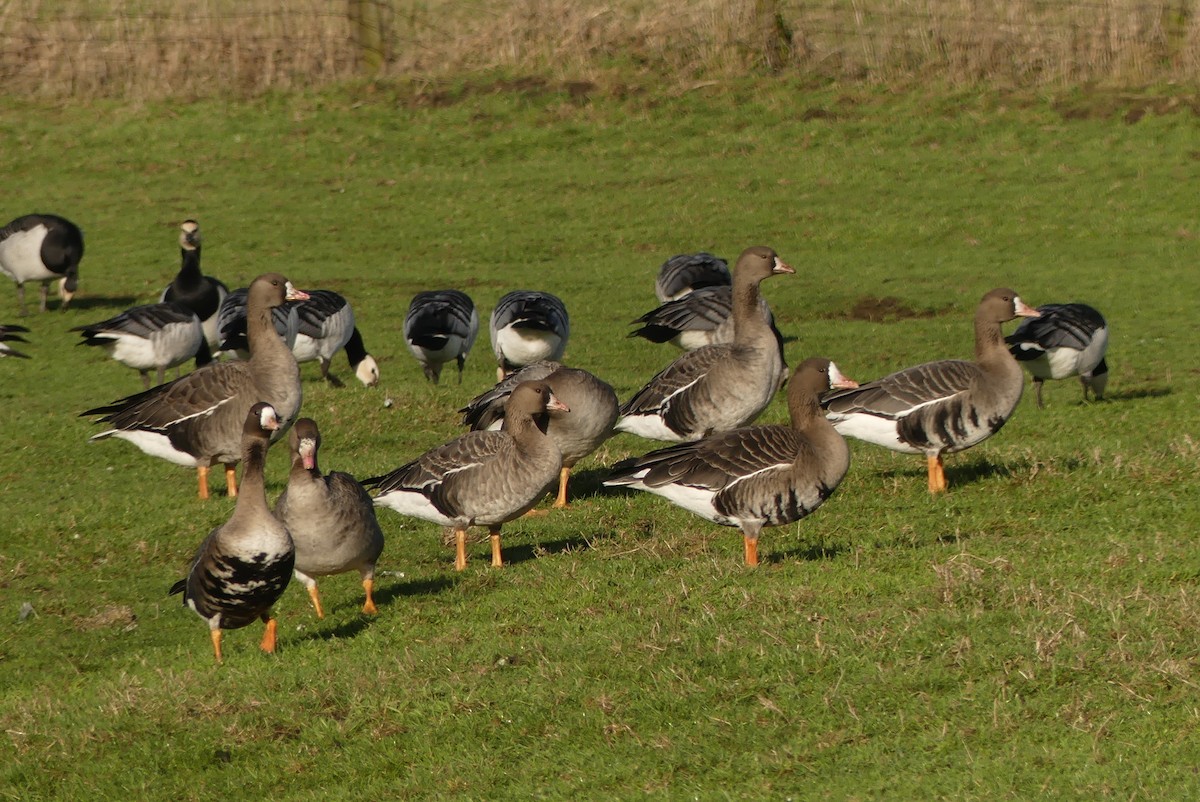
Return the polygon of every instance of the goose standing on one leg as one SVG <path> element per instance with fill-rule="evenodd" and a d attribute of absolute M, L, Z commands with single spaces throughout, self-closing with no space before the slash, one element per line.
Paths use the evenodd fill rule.
<path fill-rule="evenodd" d="M 664 303 L 682 298 L 695 291 L 706 288 L 731 285 L 732 280 L 727 261 L 706 252 L 699 252 L 691 254 L 680 254 L 669 259 L 661 266 L 655 282 L 655 292 L 660 302 Z"/>
<path fill-rule="evenodd" d="M 931 493 L 943 492 L 947 489 L 942 456 L 970 448 L 996 433 L 1010 417 L 1020 399 L 1024 382 L 1021 369 L 1006 347 L 1000 325 L 1019 316 L 1038 317 L 1038 312 L 1025 304 L 1012 289 L 999 288 L 984 295 L 975 314 L 975 361 L 942 360 L 911 367 L 865 384 L 855 389 L 832 393 L 821 401 L 835 427 L 843 434 L 904 453 L 925 454 L 927 461 L 928 486 Z"/>
<path fill-rule="evenodd" d="M 525 382 L 514 388 L 507 404 L 504 423 L 501 431 L 471 431 L 384 475 L 363 480 L 362 485 L 379 489 L 373 503 L 454 529 L 456 540 L 456 570 L 466 568 L 466 530 L 474 524 L 490 528 L 493 567 L 501 567 L 500 526 L 526 513 L 545 490 L 560 474 L 562 454 L 546 432 L 548 411 L 570 412 L 544 382 Z"/>
<path fill-rule="evenodd" d="M 201 273 L 201 238 L 198 222 L 190 219 L 181 223 L 180 238 L 181 267 L 169 286 L 160 295 L 160 302 L 176 302 L 193 311 L 201 321 L 204 333 L 211 352 L 215 353 L 220 348 L 217 327 L 217 313 L 223 300 L 228 293 L 226 285 L 216 278 Z"/>
<path fill-rule="evenodd" d="M 490 332 L 492 348 L 498 362 L 497 381 L 514 370 L 537 361 L 562 359 L 569 336 L 569 318 L 565 305 L 558 297 L 546 292 L 518 290 L 507 294 L 499 300 L 490 317 Z"/>
<path fill-rule="evenodd" d="M 759 285 L 767 277 L 796 272 L 769 247 L 757 246 L 744 250 L 735 264 L 732 313 L 735 333 L 733 343 L 706 346 L 683 354 L 658 374 L 621 407 L 616 429 L 652 439 L 680 441 L 696 440 L 715 432 L 726 431 L 747 425 L 768 405 L 779 385 L 783 362 L 779 344 L 771 327 L 762 316 L 759 304 Z"/>
<path fill-rule="evenodd" d="M 20 333 L 28 333 L 29 329 L 23 326 L 12 324 L 0 325 L 0 358 L 5 357 L 13 357 L 29 359 L 29 356 L 8 346 L 6 342 L 29 342 Z"/>
<path fill-rule="evenodd" d="M 506 377 L 490 390 L 476 397 L 458 412 L 464 413 L 463 422 L 473 430 L 497 430 L 503 425 L 506 403 L 514 388 L 523 381 L 545 381 L 557 399 L 570 408 L 568 415 L 556 410 L 550 410 L 546 432 L 554 440 L 562 454 L 562 465 L 554 508 L 568 507 L 568 484 L 571 471 L 578 461 L 591 454 L 613 433 L 619 406 L 617 397 L 612 387 L 587 371 L 563 366 L 557 362 L 541 361 L 524 367 Z"/>
<path fill-rule="evenodd" d="M 103 348 L 112 359 L 139 371 L 145 390 L 150 388 L 150 370 L 156 370 L 157 384 L 163 383 L 166 369 L 177 366 L 194 357 L 198 368 L 213 361 L 200 320 L 193 311 L 177 303 L 168 302 L 133 307 L 112 318 L 93 324 L 75 327 L 70 331 L 80 331 L 83 338 L 79 344 Z"/>
<path fill-rule="evenodd" d="M 454 360 L 458 365 L 458 383 L 461 384 L 465 361 L 477 337 L 479 326 L 478 313 L 471 298 L 460 290 L 420 291 L 412 299 L 404 321 L 404 336 L 410 350 L 422 366 L 425 378 L 437 385 L 444 364 Z"/>
<path fill-rule="evenodd" d="M 790 425 L 750 426 L 716 434 L 701 440 L 674 445 L 618 464 L 605 484 L 611 486 L 627 486 L 657 494 L 698 515 L 722 525 L 738 527 L 744 535 L 744 560 L 750 567 L 758 564 L 757 540 L 763 526 L 778 526 L 799 520 L 817 509 L 837 488 L 848 469 L 850 457 L 847 444 L 821 412 L 818 397 L 831 388 L 849 388 L 857 386 L 825 358 L 811 358 L 800 364 L 787 386 Z"/>
<path fill-rule="evenodd" d="M 275 651 L 277 626 L 270 609 L 284 592 L 292 574 L 295 555 L 292 539 L 285 525 L 271 514 L 265 495 L 264 468 L 270 437 L 281 425 L 274 409 L 267 403 L 255 403 L 247 413 L 241 439 L 243 464 L 242 489 L 230 520 L 212 531 L 202 543 L 187 575 L 170 588 L 169 594 L 183 593 L 183 602 L 208 623 L 215 657 L 219 664 L 222 660 L 222 630 L 242 628 L 260 619 L 266 624 L 260 648 L 269 654 Z"/>
<path fill-rule="evenodd" d="M 1080 378 L 1086 403 L 1090 389 L 1098 400 L 1103 397 L 1108 377 L 1108 368 L 1105 357 L 1109 335 L 1106 321 L 1099 311 L 1084 303 L 1048 304 L 1037 307 L 1040 317 L 1022 321 L 1014 333 L 1005 338 L 1011 353 L 1031 374 L 1035 388 L 1038 408 L 1043 408 L 1043 382 L 1048 379 L 1063 379 L 1077 374 Z"/>
<path fill-rule="evenodd" d="M 372 500 L 361 484 L 348 474 L 336 471 L 322 476 L 318 463 L 321 435 L 316 423 L 310 418 L 298 419 L 289 434 L 292 464 L 287 487 L 276 502 L 275 515 L 287 526 L 295 545 L 295 575 L 305 585 L 318 618 L 324 618 L 316 578 L 355 570 L 359 572 L 366 597 L 362 612 L 369 615 L 377 612 L 373 597 L 375 568 L 384 546 L 384 537 L 377 521 Z"/>
<path fill-rule="evenodd" d="M 289 299 L 303 299 L 307 294 L 295 289 L 282 274 L 263 274 L 250 285 L 248 297 L 248 317 L 249 359 L 213 363 L 173 381 L 80 414 L 103 416 L 98 420 L 113 427 L 92 437 L 91 441 L 111 437 L 128 440 L 147 453 L 178 464 L 198 468 L 199 498 L 208 498 L 208 471 L 215 462 L 225 463 L 227 488 L 231 497 L 237 494 L 234 466 L 241 458 L 241 425 L 249 408 L 259 401 L 270 402 L 283 422 L 275 437 L 279 436 L 291 425 L 301 405 L 302 391 L 297 361 L 274 329 L 271 311 Z"/>
<path fill-rule="evenodd" d="M 18 217 L 0 229 L 0 270 L 16 282 L 19 314 L 26 315 L 24 284 L 29 281 L 40 282 L 39 310 L 43 312 L 47 310 L 48 284 L 58 279 L 62 310 L 66 309 L 77 290 L 79 265 L 84 253 L 83 235 L 78 226 L 61 216 L 50 214 L 31 214 Z"/>

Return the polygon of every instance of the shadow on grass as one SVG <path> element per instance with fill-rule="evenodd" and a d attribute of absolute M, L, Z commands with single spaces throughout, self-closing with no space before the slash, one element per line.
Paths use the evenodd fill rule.
<path fill-rule="evenodd" d="M 968 485 L 995 477 L 1012 478 L 1015 466 L 1005 463 L 996 463 L 984 458 L 977 459 L 971 462 L 955 464 L 952 456 L 945 464 L 945 473 L 949 492 L 953 492 L 954 488 Z M 881 478 L 908 481 L 926 486 L 928 477 L 927 470 L 923 467 L 907 469 L 903 468 L 878 470 L 875 475 Z"/>
<path fill-rule="evenodd" d="M 85 295 L 80 295 L 73 298 L 68 308 L 70 310 L 115 309 L 119 311 L 123 311 L 137 304 L 139 300 L 136 296 L 119 295 L 115 296 Z"/>
<path fill-rule="evenodd" d="M 1106 393 L 1103 399 L 1098 401 L 1080 402 L 1080 404 L 1087 403 L 1087 404 L 1098 403 L 1102 404 L 1108 402 L 1130 400 L 1136 400 L 1150 398 L 1158 398 L 1170 395 L 1174 391 L 1169 387 L 1150 387 L 1150 388 L 1126 390 Z"/>
<path fill-rule="evenodd" d="M 571 474 L 568 487 L 568 499 L 570 503 L 592 498 L 613 495 L 624 488 L 608 488 L 603 486 L 603 481 L 612 473 L 610 468 L 596 468 Z M 557 483 L 551 491 L 557 493 Z"/>
<path fill-rule="evenodd" d="M 774 564 L 778 564 L 787 561 L 798 561 L 813 562 L 829 560 L 854 551 L 849 543 L 832 544 L 820 543 L 812 543 L 789 549 L 772 551 L 764 555 L 760 554 L 760 561 Z M 764 544 L 760 539 L 760 549 Z"/>
<path fill-rule="evenodd" d="M 503 559 L 506 564 L 517 564 L 550 554 L 559 554 L 586 550 L 591 548 L 591 543 L 596 538 L 572 537 L 552 541 L 508 547 L 503 547 Z"/>
<path fill-rule="evenodd" d="M 332 616 L 335 611 L 350 610 L 357 612 L 361 611 L 362 598 L 342 603 L 326 610 L 326 617 L 324 621 L 317 619 L 310 605 L 307 611 L 310 618 L 310 622 L 315 628 L 303 637 L 307 640 L 328 640 L 336 638 L 347 638 L 359 634 L 374 623 L 375 616 L 364 614 L 353 615 L 332 628 L 323 626 Z M 387 613 L 389 608 L 399 599 L 416 596 L 435 595 L 453 587 L 458 579 L 446 578 L 393 582 L 386 585 L 376 584 L 373 595 L 381 615 Z"/>

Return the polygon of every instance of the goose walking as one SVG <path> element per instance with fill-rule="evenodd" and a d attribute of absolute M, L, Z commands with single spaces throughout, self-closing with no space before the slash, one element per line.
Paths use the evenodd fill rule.
<path fill-rule="evenodd" d="M 1037 317 L 1039 313 L 1025 304 L 1012 289 L 999 288 L 984 295 L 975 314 L 975 361 L 941 360 L 910 367 L 850 390 L 835 392 L 822 399 L 822 407 L 840 433 L 897 451 L 926 455 L 929 492 L 942 493 L 947 487 L 942 456 L 972 447 L 998 432 L 1010 417 L 1020 399 L 1024 383 L 1022 371 L 1006 347 L 1000 325 L 1019 316 Z"/>
<path fill-rule="evenodd" d="M 405 340 L 411 352 L 422 366 L 425 378 L 437 385 L 444 364 L 453 361 L 457 364 L 460 385 L 465 362 L 479 331 L 478 313 L 471 298 L 460 290 L 443 290 L 418 292 L 412 300 L 406 315 L 403 328 Z"/>
<path fill-rule="evenodd" d="M 476 397 L 458 412 L 465 414 L 462 422 L 474 430 L 498 430 L 504 422 L 505 406 L 514 388 L 524 381 L 545 381 L 557 399 L 571 409 L 567 414 L 557 410 L 550 410 L 546 432 L 554 441 L 563 456 L 554 508 L 568 507 L 568 485 L 571 471 L 580 460 L 592 453 L 613 434 L 619 406 L 617 396 L 611 386 L 585 370 L 567 367 L 552 361 L 540 361 L 524 367 L 506 377 L 490 390 Z"/>
<path fill-rule="evenodd" d="M 739 257 L 734 270 L 731 313 L 734 321 L 734 339 L 732 343 L 706 346 L 683 354 L 653 378 L 621 407 L 616 429 L 651 439 L 674 441 L 696 440 L 716 432 L 731 430 L 749 424 L 768 404 L 778 388 L 784 365 L 778 339 L 760 312 L 759 284 L 768 277 L 796 272 L 769 247 L 757 246 L 746 249 Z"/>
<path fill-rule="evenodd" d="M 212 359 L 200 320 L 193 311 L 177 303 L 167 302 L 133 307 L 112 318 L 97 323 L 71 328 L 81 333 L 80 345 L 100 347 L 113 359 L 140 372 L 145 390 L 151 387 L 150 370 L 156 370 L 157 384 L 163 384 L 166 369 L 178 366 L 194 357 L 197 368 L 209 363 Z"/>
<path fill-rule="evenodd" d="M 178 303 L 194 312 L 200 320 L 210 352 L 216 352 L 220 346 L 217 328 L 217 314 L 223 300 L 228 293 L 228 289 L 224 283 L 214 277 L 204 275 L 201 271 L 201 236 L 198 224 L 195 220 L 188 219 L 181 224 L 179 240 L 181 257 L 181 267 L 171 283 L 164 289 L 159 298 L 160 302 L 173 302 Z"/>
<path fill-rule="evenodd" d="M 29 214 L 17 218 L 0 229 L 0 271 L 16 282 L 19 315 L 27 315 L 24 284 L 30 281 L 40 282 L 39 310 L 44 313 L 47 309 L 48 284 L 52 281 L 59 281 L 58 291 L 62 301 L 60 308 L 65 311 L 77 290 L 79 265 L 84 253 L 83 235 L 78 226 L 65 218 L 52 214 Z"/>
<path fill-rule="evenodd" d="M 663 263 L 656 278 L 655 289 L 656 295 L 661 303 L 677 300 L 695 291 L 706 288 L 731 285 L 732 280 L 727 261 L 706 252 L 676 255 Z"/>
<path fill-rule="evenodd" d="M 216 662 L 222 662 L 222 631 L 245 627 L 257 620 L 263 620 L 265 627 L 260 649 L 271 654 L 276 648 L 277 624 L 270 611 L 288 585 L 293 569 L 295 552 L 292 539 L 285 525 L 270 513 L 265 494 L 264 467 L 271 436 L 282 426 L 275 410 L 267 403 L 255 403 L 247 413 L 241 439 L 243 464 L 242 489 L 230 520 L 212 531 L 201 545 L 185 578 L 178 581 L 170 588 L 169 595 L 183 594 L 183 603 L 208 623 Z"/>
<path fill-rule="evenodd" d="M 259 400 L 272 404 L 282 422 L 276 438 L 290 426 L 300 408 L 302 396 L 298 364 L 272 325 L 272 309 L 291 299 L 303 299 L 307 294 L 294 288 L 284 276 L 272 273 L 260 276 L 249 286 L 249 360 L 212 363 L 171 382 L 81 413 L 101 416 L 98 421 L 112 427 L 90 438 L 94 441 L 111 437 L 127 440 L 145 452 L 177 464 L 197 467 L 199 495 L 202 499 L 209 497 L 208 476 L 210 466 L 218 462 L 225 463 L 227 489 L 231 497 L 238 495 L 234 467 L 241 457 L 241 428 L 247 412 Z"/>
<path fill-rule="evenodd" d="M 23 326 L 12 324 L 0 325 L 0 358 L 7 357 L 12 357 L 30 359 L 28 355 L 14 349 L 6 344 L 9 342 L 29 342 L 20 334 L 29 332 L 29 329 Z"/>
<path fill-rule="evenodd" d="M 850 457 L 846 442 L 822 413 L 818 397 L 832 388 L 856 388 L 856 383 L 842 375 L 835 364 L 824 358 L 811 358 L 800 364 L 787 386 L 790 425 L 749 426 L 724 432 L 696 441 L 678 444 L 618 464 L 605 484 L 609 486 L 626 486 L 660 495 L 675 504 L 716 523 L 739 528 L 743 534 L 745 564 L 758 565 L 758 538 L 763 527 L 792 523 L 812 513 L 832 495 L 848 469 Z"/>
<path fill-rule="evenodd" d="M 1035 387 L 1038 408 L 1043 408 L 1043 383 L 1048 379 L 1061 379 L 1079 375 L 1085 402 L 1091 390 L 1099 400 L 1103 397 L 1108 377 L 1108 367 L 1105 358 L 1109 335 L 1107 324 L 1100 312 L 1084 303 L 1067 304 L 1049 304 L 1036 307 L 1040 317 L 1023 320 L 1014 332 L 1006 338 L 1011 353 L 1031 375 Z"/>
<path fill-rule="evenodd" d="M 490 528 L 493 567 L 503 566 L 500 544 L 501 525 L 526 513 L 545 490 L 559 476 L 563 456 L 546 432 L 548 411 L 570 412 L 544 382 L 524 382 L 514 388 L 507 402 L 504 425 L 500 431 L 471 431 L 384 475 L 363 480 L 364 486 L 378 489 L 373 503 L 454 529 L 456 540 L 456 570 L 466 568 L 465 540 L 467 528 L 478 525 Z"/>
<path fill-rule="evenodd" d="M 516 369 L 540 360 L 560 360 L 569 338 L 569 318 L 565 305 L 558 297 L 546 292 L 523 290 L 517 290 L 504 295 L 497 304 L 490 317 L 490 333 L 492 348 L 497 360 L 497 380 Z"/>
<path fill-rule="evenodd" d="M 309 418 L 300 418 L 294 425 L 289 434 L 292 463 L 287 486 L 276 502 L 275 514 L 289 530 L 295 545 L 295 575 L 306 587 L 318 618 L 324 618 L 316 578 L 357 570 L 367 598 L 361 612 L 369 615 L 377 612 L 373 597 L 375 568 L 384 546 L 384 537 L 377 521 L 371 497 L 351 475 L 337 471 L 322 475 L 318 463 L 321 435 L 316 422 Z"/>

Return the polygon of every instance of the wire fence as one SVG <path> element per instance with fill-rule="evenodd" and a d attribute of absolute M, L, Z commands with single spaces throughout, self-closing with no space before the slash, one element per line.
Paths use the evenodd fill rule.
<path fill-rule="evenodd" d="M 269 90 L 316 86 L 363 76 L 436 81 L 478 72 L 499 71 L 574 80 L 647 73 L 686 83 L 754 72 L 786 74 L 823 80 L 889 83 L 914 81 L 1012 86 L 1069 85 L 1090 82 L 1125 87 L 1165 82 L 1200 84 L 1200 0 L 1005 0 L 686 0 L 658 5 L 632 0 L 183 0 L 155 11 L 111 0 L 0 0 L 0 79 L 6 93 L 60 96 L 161 96 L 262 93 Z"/>

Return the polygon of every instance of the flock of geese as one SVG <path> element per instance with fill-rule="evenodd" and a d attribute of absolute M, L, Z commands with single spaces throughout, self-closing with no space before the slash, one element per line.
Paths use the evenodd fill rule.
<path fill-rule="evenodd" d="M 380 476 L 363 479 L 319 470 L 320 429 L 303 416 L 299 361 L 319 360 L 326 379 L 333 354 L 343 349 L 361 382 L 370 387 L 380 378 L 345 299 L 331 291 L 301 291 L 282 275 L 268 272 L 236 292 L 200 270 L 200 227 L 190 219 L 180 227 L 181 269 L 158 301 L 79 329 L 83 344 L 99 346 L 141 374 L 145 390 L 83 412 L 106 427 L 91 440 L 124 439 L 153 456 L 197 469 L 198 495 L 208 498 L 210 467 L 223 464 L 228 494 L 237 499 L 233 514 L 201 543 L 187 575 L 170 589 L 209 624 L 214 654 L 221 661 L 221 632 L 264 621 L 263 650 L 274 651 L 277 631 L 270 611 L 294 575 L 306 587 L 317 615 L 323 616 L 317 578 L 358 570 L 365 593 L 364 613 L 374 613 L 373 580 L 384 542 L 375 509 L 383 506 L 454 530 L 457 570 L 465 569 L 467 529 L 488 528 L 494 566 L 502 566 L 500 527 L 532 510 L 547 489 L 557 484 L 554 507 L 567 507 L 571 469 L 615 433 L 624 432 L 673 444 L 615 464 L 603 484 L 648 491 L 710 521 L 742 531 L 746 565 L 757 565 L 760 530 L 804 519 L 834 493 L 850 466 L 846 435 L 926 459 L 929 492 L 946 491 L 943 455 L 968 449 L 1001 430 L 1021 399 L 1024 364 L 1037 384 L 1039 407 L 1043 380 L 1079 375 L 1085 392 L 1103 396 L 1108 325 L 1096 310 L 1078 303 L 1031 308 L 1010 288 L 984 294 L 974 316 L 975 359 L 929 361 L 859 385 L 825 357 L 806 358 L 788 377 L 780 333 L 759 287 L 764 281 L 796 272 L 768 246 L 747 247 L 730 272 L 725 261 L 707 253 L 679 255 L 662 264 L 654 289 L 662 305 L 634 321 L 634 336 L 676 344 L 683 351 L 622 405 L 611 386 L 587 371 L 561 364 L 570 322 L 562 300 L 546 292 L 519 290 L 501 297 L 488 322 L 499 381 L 460 410 L 468 432 Z M 64 308 L 75 290 L 83 247 L 78 227 L 55 215 L 26 215 L 0 230 L 0 271 L 14 279 L 24 315 L 24 282 L 41 282 L 43 311 L 49 282 L 59 281 Z M 432 383 L 452 361 L 460 374 L 479 331 L 479 315 L 467 294 L 451 289 L 417 293 L 404 320 L 405 342 Z M 292 457 L 287 487 L 272 509 L 267 503 L 264 476 L 266 449 L 286 435 Z M 752 424 L 785 384 L 790 423 L 783 425 Z M 0 356 L 22 356 L 6 345 L 29 331 L 22 326 L 0 326 Z M 196 369 L 165 382 L 165 371 L 191 360 Z M 1024 322 L 1006 339 L 1000 326 L 1020 316 Z"/>

